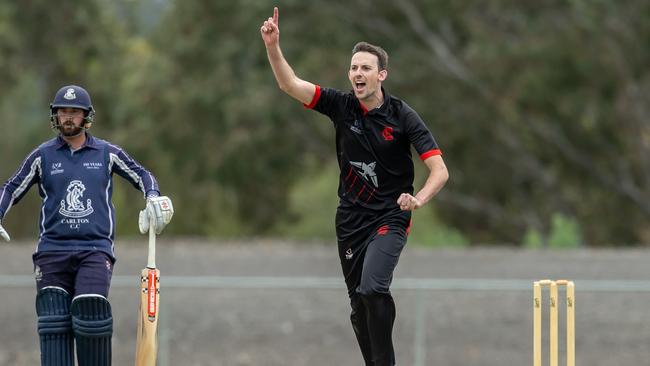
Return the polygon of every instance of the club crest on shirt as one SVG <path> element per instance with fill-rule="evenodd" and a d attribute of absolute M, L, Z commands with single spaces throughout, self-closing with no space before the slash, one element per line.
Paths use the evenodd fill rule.
<path fill-rule="evenodd" d="M 92 207 L 92 203 L 91 199 L 86 199 L 86 206 L 81 200 L 86 189 L 82 181 L 78 180 L 74 180 L 69 183 L 65 200 L 61 200 L 61 206 L 58 212 L 67 217 L 76 218 L 84 217 L 90 215 L 94 210 Z"/>
<path fill-rule="evenodd" d="M 383 137 L 385 141 L 393 141 L 394 139 L 393 132 L 393 128 L 391 127 L 385 127 L 382 132 L 382 137 Z"/>
<path fill-rule="evenodd" d="M 351 161 L 350 164 L 358 169 L 355 170 L 365 179 L 371 182 L 378 189 L 378 180 L 375 171 L 376 162 L 374 162 L 367 164 L 364 162 L 355 162 Z"/>
<path fill-rule="evenodd" d="M 56 162 L 58 163 L 53 163 L 51 167 L 50 175 L 60 174 L 64 172 L 64 171 L 62 168 L 62 163 L 60 162 Z"/>

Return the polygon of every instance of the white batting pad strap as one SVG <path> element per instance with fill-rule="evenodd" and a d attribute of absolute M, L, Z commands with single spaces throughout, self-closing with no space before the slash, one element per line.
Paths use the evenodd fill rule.
<path fill-rule="evenodd" d="M 62 287 L 56 286 L 44 286 L 40 291 L 47 289 L 56 289 L 62 291 L 67 294 L 69 293 L 64 289 Z"/>
<path fill-rule="evenodd" d="M 73 301 L 81 298 L 94 297 L 102 298 L 103 299 L 108 301 L 106 297 L 100 294 L 82 294 L 75 296 L 73 299 Z"/>

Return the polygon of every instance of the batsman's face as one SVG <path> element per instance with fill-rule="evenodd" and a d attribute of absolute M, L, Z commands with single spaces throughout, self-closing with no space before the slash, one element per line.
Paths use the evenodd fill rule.
<path fill-rule="evenodd" d="M 84 110 L 76 108 L 71 108 L 68 107 L 64 108 L 58 108 L 56 116 L 59 122 L 59 130 L 63 136 L 71 137 L 77 135 L 83 131 L 84 117 Z"/>
<path fill-rule="evenodd" d="M 374 95 L 381 89 L 381 82 L 385 80 L 387 76 L 387 70 L 379 70 L 378 59 L 376 55 L 366 52 L 357 52 L 352 57 L 350 67 L 348 74 L 349 79 L 356 97 L 363 102 L 370 101 L 377 97 Z"/>

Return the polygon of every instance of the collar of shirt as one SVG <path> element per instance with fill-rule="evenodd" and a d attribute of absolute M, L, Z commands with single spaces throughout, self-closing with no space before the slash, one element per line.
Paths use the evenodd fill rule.
<path fill-rule="evenodd" d="M 96 141 L 94 137 L 89 133 L 88 132 L 84 132 L 86 135 L 86 139 L 85 143 L 78 149 L 74 151 L 78 151 L 84 148 L 98 149 L 97 148 Z M 65 140 L 60 135 L 58 136 L 57 137 L 57 150 L 65 147 L 69 147 L 69 146 Z"/>
<path fill-rule="evenodd" d="M 368 113 L 377 114 L 385 114 L 386 112 L 387 107 L 389 103 L 390 96 L 385 90 L 383 86 L 381 88 L 383 96 L 383 102 L 377 107 L 371 110 L 368 110 L 368 109 L 361 101 L 357 99 L 364 116 L 370 114 Z"/>

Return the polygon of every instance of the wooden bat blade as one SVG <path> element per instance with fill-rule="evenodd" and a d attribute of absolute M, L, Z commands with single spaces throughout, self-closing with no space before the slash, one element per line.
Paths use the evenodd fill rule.
<path fill-rule="evenodd" d="M 142 270 L 141 279 L 141 300 L 138 319 L 135 366 L 155 366 L 157 357 L 158 339 L 157 330 L 159 310 L 159 282 L 160 272 L 158 269 L 146 268 Z"/>

